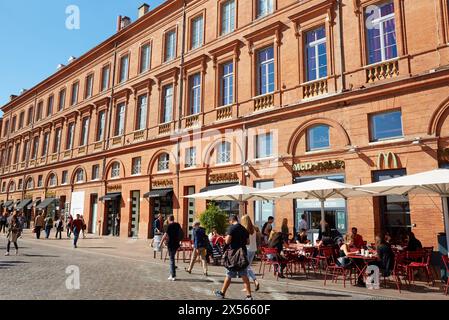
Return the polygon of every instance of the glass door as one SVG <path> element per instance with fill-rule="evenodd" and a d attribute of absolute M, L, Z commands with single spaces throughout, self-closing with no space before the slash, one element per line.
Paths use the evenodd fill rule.
<path fill-rule="evenodd" d="M 91 197 L 91 210 L 92 216 L 91 220 L 90 229 L 91 233 L 95 234 L 97 233 L 97 229 L 98 211 L 98 195 L 96 194 L 92 194 Z"/>
<path fill-rule="evenodd" d="M 130 236 L 133 237 L 137 238 L 138 236 L 139 223 L 140 209 L 140 191 L 132 191 L 132 196 L 131 217 L 131 232 Z"/>

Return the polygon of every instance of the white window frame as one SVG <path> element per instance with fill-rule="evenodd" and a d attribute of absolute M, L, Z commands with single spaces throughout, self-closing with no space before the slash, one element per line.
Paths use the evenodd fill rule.
<path fill-rule="evenodd" d="M 88 142 L 88 135 L 90 122 L 90 118 L 88 117 L 86 117 L 82 119 L 82 125 L 81 123 L 82 128 L 81 137 L 80 146 L 86 146 Z"/>
<path fill-rule="evenodd" d="M 226 141 L 222 141 L 217 147 L 217 164 L 226 164 L 231 163 L 232 158 L 231 157 L 231 143 Z"/>
<path fill-rule="evenodd" d="M 201 47 L 204 43 L 204 19 L 203 15 L 198 15 L 200 16 L 197 16 L 191 20 L 191 50 L 196 49 Z"/>
<path fill-rule="evenodd" d="M 273 140 L 274 136 L 272 132 L 268 132 L 266 133 L 258 134 L 255 138 L 256 140 L 255 159 L 261 159 L 273 157 L 274 154 L 273 149 Z M 264 139 L 264 143 L 265 149 L 263 154 L 262 156 L 260 151 L 261 149 L 260 143 L 262 138 Z M 268 147 L 267 140 L 268 142 L 267 137 L 271 137 L 270 140 L 270 150 L 269 154 L 265 154 L 267 153 L 267 145 Z"/>
<path fill-rule="evenodd" d="M 222 106 L 230 105 L 234 103 L 234 70 L 235 70 L 233 61 L 228 61 L 230 62 L 223 63 L 221 66 L 221 98 L 221 102 Z M 232 65 L 232 72 L 230 73 L 224 74 L 225 66 L 229 66 L 227 65 Z M 227 89 L 225 93 L 225 90 L 225 84 L 227 84 Z M 228 102 L 230 103 L 225 103 L 226 100 L 230 101 Z"/>
<path fill-rule="evenodd" d="M 158 159 L 158 172 L 165 172 L 169 170 L 170 157 L 168 153 L 163 153 L 165 154 L 161 154 Z"/>
<path fill-rule="evenodd" d="M 115 135 L 116 137 L 124 135 L 125 131 L 125 119 L 126 107 L 126 103 L 122 102 L 124 103 L 121 103 L 117 104 L 116 117 L 116 122 Z"/>
<path fill-rule="evenodd" d="M 257 59 L 259 60 L 260 58 L 260 52 L 265 51 L 271 49 L 273 50 L 273 58 L 262 62 L 258 61 L 258 94 L 260 95 L 264 95 L 273 93 L 275 90 L 275 76 L 274 74 L 273 83 L 273 91 L 268 91 L 269 85 L 270 87 L 269 76 L 269 68 L 270 64 L 273 64 L 273 69 L 275 66 L 274 51 L 274 47 L 270 46 L 259 50 L 257 54 Z M 265 85 L 267 89 L 267 92 L 263 93 L 262 92 L 262 73 L 263 69 L 266 73 L 266 81 Z"/>
<path fill-rule="evenodd" d="M 130 173 L 134 176 L 137 175 L 141 175 L 142 171 L 142 158 L 140 157 L 136 157 L 132 159 L 132 173 Z"/>
<path fill-rule="evenodd" d="M 395 12 L 392 13 L 387 15 L 376 19 L 373 19 L 372 22 L 373 28 L 376 24 L 379 29 L 380 44 L 381 56 L 381 62 L 387 61 L 386 56 L 385 38 L 384 29 L 384 23 L 395 19 Z M 381 63 L 379 62 L 375 62 L 374 64 Z M 396 26 L 396 20 L 395 22 L 395 28 Z M 380 13 L 379 11 L 379 15 L 380 17 Z M 376 10 L 380 10 L 380 7 L 379 9 Z M 396 45 L 397 47 L 397 42 Z"/>
<path fill-rule="evenodd" d="M 257 0 L 257 18 L 261 18 L 273 13 L 274 11 L 274 6 L 273 1 L 275 0 Z"/>
<path fill-rule="evenodd" d="M 220 33 L 222 36 L 231 33 L 236 30 L 235 29 L 235 0 L 230 0 L 223 2 L 221 5 L 221 28 Z"/>
<path fill-rule="evenodd" d="M 145 94 L 143 95 L 138 96 L 137 103 L 137 107 L 136 118 L 137 116 L 136 123 L 136 130 L 143 130 L 146 128 L 147 124 L 148 101 L 148 95 Z M 141 102 L 145 101 L 144 102 L 144 103 Z"/>
<path fill-rule="evenodd" d="M 191 147 L 186 149 L 185 160 L 185 168 L 192 168 L 196 167 L 196 147 Z"/>
<path fill-rule="evenodd" d="M 114 162 L 111 167 L 111 179 L 115 179 L 120 178 L 120 163 L 118 162 Z"/>
<path fill-rule="evenodd" d="M 146 71 L 150 70 L 151 56 L 152 51 L 151 44 L 149 43 L 145 43 L 140 49 L 140 68 L 139 72 L 142 73 L 146 72 Z"/>
<path fill-rule="evenodd" d="M 163 87 L 163 116 L 161 120 L 162 124 L 171 122 L 173 118 L 173 106 L 174 92 L 174 88 L 173 84 L 169 84 Z M 168 95 L 167 92 L 171 92 Z"/>
<path fill-rule="evenodd" d="M 189 115 L 195 115 L 200 113 L 201 111 L 201 98 L 202 100 L 201 92 L 202 78 L 201 73 L 195 73 L 197 74 L 193 74 L 190 78 L 189 84 L 190 88 L 190 102 Z M 195 84 L 195 80 L 199 80 L 197 84 Z"/>
<path fill-rule="evenodd" d="M 176 30 L 169 30 L 165 35 L 165 47 L 164 62 L 167 62 L 175 59 L 176 55 Z"/>
<path fill-rule="evenodd" d="M 306 53 L 308 48 L 313 48 L 315 52 L 315 69 L 316 74 L 315 75 L 315 79 L 311 80 L 312 79 L 306 79 L 309 81 L 313 81 L 325 78 L 327 77 L 327 59 L 326 62 L 326 76 L 320 77 L 320 73 L 319 54 L 319 47 L 322 43 L 326 45 L 326 60 L 327 58 L 327 36 L 325 28 L 324 29 L 325 33 L 325 37 L 321 39 L 316 40 L 309 43 L 306 43 Z M 315 31 L 323 27 L 320 27 L 313 30 L 307 31 L 310 32 Z M 308 61 L 306 61 L 306 69 L 308 69 Z M 306 70 L 308 76 L 309 72 L 308 71 L 310 70 Z M 307 53 L 306 55 L 305 54 L 307 60 L 308 58 Z"/>

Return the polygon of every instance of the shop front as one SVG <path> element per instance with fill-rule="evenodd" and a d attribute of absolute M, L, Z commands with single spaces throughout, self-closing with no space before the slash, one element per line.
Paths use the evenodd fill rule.
<path fill-rule="evenodd" d="M 208 181 L 209 181 L 208 186 L 200 190 L 200 193 L 231 187 L 239 184 L 240 180 L 237 173 L 219 173 L 217 174 L 210 174 Z M 240 215 L 240 203 L 237 201 L 213 201 L 215 204 L 229 216 L 234 215 Z M 207 203 L 211 202 L 211 201 L 207 201 Z"/>
<path fill-rule="evenodd" d="M 18 212 L 23 213 L 23 214 L 25 218 L 25 226 L 23 226 L 25 229 L 30 228 L 31 224 L 31 218 L 32 220 L 31 213 L 31 209 L 28 209 L 29 205 L 33 202 L 32 198 L 27 198 L 23 200 L 19 202 L 19 203 L 16 207 L 16 212 Z"/>
<path fill-rule="evenodd" d="M 105 235 L 111 235 L 119 238 L 120 232 L 121 206 L 122 196 L 122 192 L 112 192 L 107 194 L 99 199 L 100 201 L 104 202 L 105 214 L 106 220 L 104 228 Z"/>
<path fill-rule="evenodd" d="M 59 200 L 53 197 L 47 197 L 35 207 L 36 211 L 40 211 L 44 213 L 47 217 L 51 216 L 53 220 L 55 220 L 57 211 L 57 208 L 59 204 Z"/>
<path fill-rule="evenodd" d="M 149 232 L 150 234 L 150 238 L 154 238 L 154 232 L 153 223 L 157 218 L 159 214 L 163 214 L 162 215 L 164 222 L 169 216 L 173 214 L 173 204 L 174 196 L 173 181 L 169 179 L 164 180 L 158 180 L 152 181 L 152 190 L 144 194 L 144 198 L 150 202 L 151 213 L 150 214 L 150 223 L 151 227 Z"/>

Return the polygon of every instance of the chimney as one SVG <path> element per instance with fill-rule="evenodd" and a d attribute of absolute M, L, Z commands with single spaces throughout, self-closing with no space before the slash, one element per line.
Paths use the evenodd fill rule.
<path fill-rule="evenodd" d="M 76 60 L 76 57 L 72 56 L 70 56 L 68 60 L 68 62 L 69 64 Z"/>
<path fill-rule="evenodd" d="M 23 89 L 25 88 L 21 89 L 19 92 L 19 95 L 21 95 L 25 93 L 26 91 L 27 93 L 27 89 Z"/>
<path fill-rule="evenodd" d="M 12 101 L 17 98 L 17 95 L 10 95 L 10 101 Z"/>
<path fill-rule="evenodd" d="M 66 66 L 63 64 L 58 64 L 57 69 L 58 70 L 60 70 Z"/>
<path fill-rule="evenodd" d="M 140 18 L 145 15 L 145 14 L 149 12 L 149 10 L 150 6 L 146 3 L 142 4 L 138 9 L 138 18 Z"/>
<path fill-rule="evenodd" d="M 121 26 L 120 30 L 124 29 L 125 28 L 129 25 L 131 24 L 131 19 L 129 17 L 125 16 L 126 17 L 122 17 L 121 22 Z"/>
<path fill-rule="evenodd" d="M 121 25 L 122 17 L 120 14 L 117 19 L 117 31 L 118 33 L 121 29 Z"/>

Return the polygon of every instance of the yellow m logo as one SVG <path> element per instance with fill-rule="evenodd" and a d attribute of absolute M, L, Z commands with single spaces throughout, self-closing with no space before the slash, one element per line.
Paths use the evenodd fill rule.
<path fill-rule="evenodd" d="M 378 155 L 377 164 L 377 168 L 380 169 L 398 169 L 398 165 L 397 156 L 392 152 L 385 153 L 383 152 Z"/>

